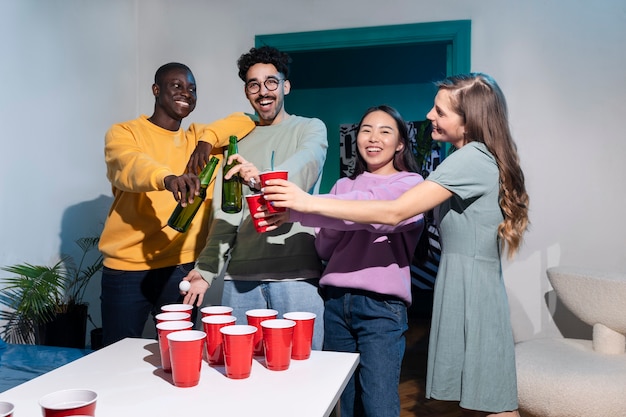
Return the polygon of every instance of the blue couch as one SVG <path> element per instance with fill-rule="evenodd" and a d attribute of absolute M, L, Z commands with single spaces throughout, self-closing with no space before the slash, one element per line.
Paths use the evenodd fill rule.
<path fill-rule="evenodd" d="M 0 339 L 0 392 L 3 392 L 20 384 L 82 357 L 92 352 L 90 349 L 83 349 L 59 347 L 21 344 L 13 344 L 7 343 Z"/>

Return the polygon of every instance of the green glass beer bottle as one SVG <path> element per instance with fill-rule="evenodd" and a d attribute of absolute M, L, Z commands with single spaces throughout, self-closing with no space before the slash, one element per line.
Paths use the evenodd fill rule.
<path fill-rule="evenodd" d="M 198 211 L 206 197 L 207 188 L 211 181 L 214 172 L 219 162 L 219 158 L 212 157 L 199 175 L 200 185 L 201 186 L 199 195 L 195 196 L 193 202 L 183 207 L 180 202 L 174 210 L 167 223 L 170 227 L 182 233 L 187 231 L 194 217 Z"/>
<path fill-rule="evenodd" d="M 222 203 L 221 207 L 224 212 L 229 213 L 239 213 L 242 209 L 242 184 L 238 173 L 227 180 L 223 179 L 222 186 Z M 227 155 L 227 158 L 234 154 L 238 153 L 237 136 L 230 136 Z M 234 163 L 224 165 L 223 174 L 225 174 L 234 166 L 238 164 L 237 160 L 232 162 Z"/>

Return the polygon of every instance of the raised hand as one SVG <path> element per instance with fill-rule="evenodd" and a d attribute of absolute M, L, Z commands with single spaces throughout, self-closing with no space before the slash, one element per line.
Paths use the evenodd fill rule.
<path fill-rule="evenodd" d="M 184 295 L 183 303 L 188 304 L 195 305 L 199 307 L 202 305 L 204 295 L 209 287 L 208 282 L 203 279 L 199 272 L 192 270 L 187 276 L 183 278 L 184 281 L 188 281 L 191 286 L 189 290 L 185 291 L 181 291 L 181 295 Z"/>
<path fill-rule="evenodd" d="M 274 207 L 283 207 L 293 209 L 302 212 L 312 212 L 311 202 L 313 201 L 313 197 L 293 183 L 282 179 L 267 180 L 266 186 L 263 188 L 264 198 L 268 201 L 273 202 Z"/>
<path fill-rule="evenodd" d="M 261 211 L 260 211 L 253 216 L 258 219 L 263 219 L 259 224 L 260 227 L 267 226 L 266 231 L 271 231 L 276 229 L 282 225 L 289 222 L 290 215 L 288 210 L 283 212 L 273 213 L 269 213 L 267 210 L 267 205 L 260 206 Z"/>

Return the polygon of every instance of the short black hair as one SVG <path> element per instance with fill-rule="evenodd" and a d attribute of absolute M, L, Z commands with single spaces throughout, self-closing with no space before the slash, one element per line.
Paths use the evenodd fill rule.
<path fill-rule="evenodd" d="M 187 66 L 181 63 L 173 62 L 165 64 L 158 68 L 155 74 L 154 83 L 159 86 L 162 86 L 163 78 L 165 74 L 172 70 L 177 70 L 181 69 L 187 71 L 193 75 L 191 69 Z"/>
<path fill-rule="evenodd" d="M 241 55 L 237 62 L 239 71 L 238 75 L 245 83 L 247 73 L 250 67 L 259 63 L 270 64 L 274 65 L 279 72 L 288 80 L 289 75 L 290 65 L 292 61 L 290 56 L 286 53 L 282 52 L 275 48 L 270 46 L 263 46 L 259 48 L 251 48 L 249 52 Z"/>

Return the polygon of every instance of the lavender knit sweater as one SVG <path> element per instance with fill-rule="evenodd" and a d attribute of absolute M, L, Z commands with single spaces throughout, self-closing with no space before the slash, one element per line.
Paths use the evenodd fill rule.
<path fill-rule="evenodd" d="M 409 306 L 411 302 L 410 266 L 415 247 L 423 227 L 422 215 L 410 218 L 395 226 L 376 224 L 360 224 L 317 215 L 301 213 L 291 210 L 290 220 L 308 226 L 316 227 L 316 248 L 321 259 L 325 260 L 327 264 L 320 281 L 320 286 L 330 286 L 363 290 L 396 297 L 404 301 Z M 424 180 L 417 173 L 401 172 L 387 176 L 383 176 L 365 172 L 353 180 L 344 177 L 336 183 L 330 193 L 321 197 L 348 200 L 393 200 L 412 187 Z"/>

